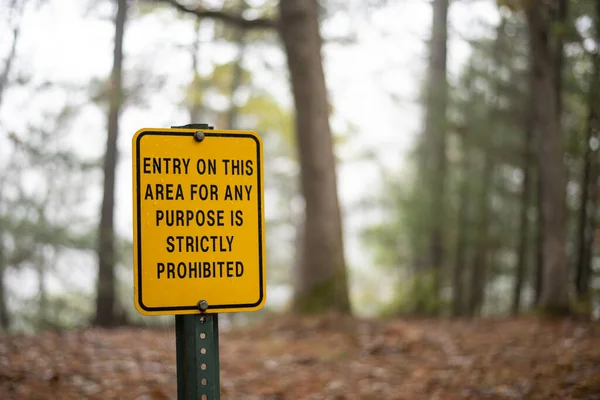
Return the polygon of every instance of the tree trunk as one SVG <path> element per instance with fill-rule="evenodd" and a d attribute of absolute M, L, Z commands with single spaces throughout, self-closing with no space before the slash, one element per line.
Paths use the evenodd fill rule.
<path fill-rule="evenodd" d="M 515 283 L 514 287 L 511 311 L 513 315 L 519 314 L 521 307 L 521 296 L 525 278 L 528 250 L 529 225 L 528 212 L 530 205 L 530 198 L 531 190 L 530 186 L 531 177 L 533 132 L 529 120 L 525 128 L 524 147 L 522 164 L 523 180 L 521 190 L 521 203 L 520 218 L 518 236 L 519 236 L 516 254 L 517 256 L 517 262 L 515 270 Z"/>
<path fill-rule="evenodd" d="M 531 184 L 532 178 L 532 171 L 534 167 L 535 160 L 533 159 L 534 151 L 534 137 L 533 124 L 534 110 L 535 106 L 533 92 L 534 88 L 533 83 L 533 76 L 530 72 L 529 77 L 529 98 L 527 119 L 524 125 L 523 158 L 521 167 L 523 174 L 523 180 L 521 190 L 521 209 L 518 235 L 519 237 L 516 252 L 517 258 L 517 262 L 515 270 L 515 284 L 513 290 L 513 296 L 511 310 L 512 314 L 516 315 L 520 312 L 522 289 L 524 284 L 528 252 L 529 224 L 528 211 L 530 206 L 532 190 Z M 535 285 L 537 290 L 537 279 L 534 279 Z"/>
<path fill-rule="evenodd" d="M 566 218 L 565 185 L 566 174 L 563 159 L 563 146 L 560 129 L 556 115 L 556 104 L 557 93 L 554 79 L 555 71 L 553 53 L 551 47 L 551 31 L 552 23 L 549 7 L 539 0 L 534 0 L 527 9 L 527 13 L 535 88 L 533 93 L 535 106 L 534 129 L 538 140 L 540 169 L 542 214 L 544 230 L 543 241 L 543 279 L 539 305 L 544 312 L 552 314 L 564 314 L 569 312 L 568 283 L 568 269 L 566 253 Z"/>
<path fill-rule="evenodd" d="M 541 169 L 539 157 L 536 161 L 536 220 L 537 224 L 536 235 L 536 250 L 535 254 L 536 258 L 533 280 L 534 286 L 534 294 L 533 305 L 538 306 L 542 290 L 543 281 L 544 255 L 543 247 L 544 241 L 544 223 L 542 201 L 542 192 Z M 539 142 L 538 137 L 534 141 Z"/>
<path fill-rule="evenodd" d="M 472 265 L 471 278 L 469 292 L 470 293 L 467 312 L 469 316 L 474 316 L 478 314 L 482 306 L 484 298 L 486 278 L 488 266 L 489 250 L 489 231 L 490 207 L 489 203 L 490 195 L 490 190 L 493 177 L 494 165 L 492 156 L 490 152 L 486 151 L 484 155 L 484 165 L 482 173 L 482 187 L 479 200 L 478 209 L 478 213 L 479 217 L 477 229 L 478 238 Z"/>
<path fill-rule="evenodd" d="M 483 305 L 487 280 L 488 261 L 491 257 L 490 240 L 490 204 L 492 184 L 494 177 L 495 164 L 494 143 L 494 134 L 489 134 L 483 149 L 483 166 L 481 186 L 481 191 L 478 204 L 478 214 L 479 218 L 477 229 L 478 238 L 472 267 L 468 308 L 468 313 L 471 317 L 479 313 Z M 497 28 L 493 51 L 493 66 L 496 70 L 500 68 L 505 45 L 505 32 L 506 20 L 503 18 Z M 491 100 L 488 115 L 489 123 L 493 126 L 499 104 L 497 100 Z M 494 99 L 501 97 L 500 81 L 494 85 Z"/>
<path fill-rule="evenodd" d="M 43 330 L 47 327 L 47 301 L 46 278 L 46 274 L 44 262 L 45 262 L 44 255 L 44 246 L 40 245 L 36 250 L 37 254 L 36 261 L 37 265 L 38 283 L 38 319 L 37 324 L 39 328 Z"/>
<path fill-rule="evenodd" d="M 435 304 L 439 304 L 444 260 L 444 241 L 443 234 L 445 214 L 445 187 L 447 159 L 446 154 L 446 114 L 448 98 L 447 71 L 447 20 L 449 4 L 449 0 L 434 0 L 433 5 L 432 36 L 430 44 L 430 55 L 427 78 L 426 106 L 424 132 L 428 150 L 432 155 L 426 165 L 430 187 L 430 201 L 431 211 L 430 215 L 429 264 L 433 276 Z"/>
<path fill-rule="evenodd" d="M 303 261 L 295 289 L 294 307 L 297 312 L 321 312 L 327 310 L 350 312 L 342 234 L 342 225 L 336 183 L 336 170 L 332 137 L 329 124 L 329 110 L 321 54 L 321 41 L 318 19 L 318 4 L 316 0 L 281 0 L 279 4 L 280 12 L 280 30 L 287 56 L 296 113 L 296 130 L 299 149 L 301 188 L 305 203 L 305 216 L 303 240 Z"/>
<path fill-rule="evenodd" d="M 98 236 L 98 253 L 99 269 L 97 285 L 96 313 L 94 321 L 95 325 L 107 327 L 116 324 L 115 269 L 114 271 L 116 259 L 114 237 L 114 217 L 115 173 L 118 157 L 117 143 L 119 118 L 122 106 L 122 79 L 123 41 L 127 7 L 127 0 L 117 0 L 117 10 L 115 22 L 115 32 L 113 65 L 110 82 L 110 92 L 108 122 L 108 131 L 106 149 L 103 168 L 104 176 L 104 187 Z"/>
<path fill-rule="evenodd" d="M 190 123 L 202 123 L 205 111 L 199 94 L 203 89 L 202 81 L 198 73 L 199 67 L 200 34 L 201 18 L 197 18 L 195 24 L 195 29 L 196 35 L 192 47 L 192 66 L 193 78 L 191 84 L 191 88 L 192 94 L 188 106 L 188 110 L 190 117 Z"/>
<path fill-rule="evenodd" d="M 0 328 L 5 331 L 10 328 L 11 320 L 8 310 L 7 304 L 6 287 L 5 282 L 6 264 L 4 244 L 4 235 L 0 229 Z"/>
<path fill-rule="evenodd" d="M 17 24 L 12 30 L 12 34 L 13 36 L 9 53 L 7 58 L 6 58 L 4 67 L 0 76 L 0 104 L 2 104 L 3 94 L 8 84 L 8 80 L 16 54 L 17 44 L 20 32 L 20 25 Z M 17 1 L 13 0 L 7 10 L 14 10 L 17 5 Z"/>
<path fill-rule="evenodd" d="M 564 40 L 566 29 L 568 9 L 567 0 L 557 0 L 556 7 L 556 18 L 555 25 L 558 24 L 560 29 L 555 29 L 552 31 L 556 32 L 555 39 L 555 67 L 554 84 L 556 92 L 556 116 L 559 127 L 561 126 L 563 106 L 562 93 L 562 87 L 564 64 Z"/>
<path fill-rule="evenodd" d="M 231 91 L 231 103 L 227 115 L 227 123 L 228 129 L 235 129 L 237 125 L 237 120 L 239 112 L 239 108 L 236 103 L 235 96 L 237 89 L 241 84 L 243 72 L 243 67 L 242 63 L 246 50 L 246 43 L 242 35 L 238 40 L 238 56 L 233 65 Z"/>
<path fill-rule="evenodd" d="M 230 98 L 231 103 L 227 115 L 227 129 L 234 129 L 237 125 L 237 118 L 239 113 L 239 109 L 235 100 L 235 94 L 242 82 L 243 72 L 243 61 L 246 51 L 245 31 L 238 28 L 234 40 L 238 49 L 237 57 L 233 64 L 232 75 Z M 247 2 L 242 0 L 240 14 L 241 16 L 247 8 Z"/>
<path fill-rule="evenodd" d="M 458 213 L 458 235 L 456 243 L 456 255 L 452 283 L 452 312 L 453 316 L 458 316 L 463 315 L 465 303 L 464 288 L 464 275 L 466 260 L 467 247 L 468 215 L 470 206 L 469 183 L 466 175 L 471 171 L 471 156 L 468 141 L 467 132 L 463 139 L 463 155 L 462 164 L 463 176 L 460 191 L 460 201 Z"/>
<path fill-rule="evenodd" d="M 581 183 L 581 192 L 578 227 L 577 244 L 576 281 L 576 292 L 578 300 L 587 303 L 590 290 L 592 271 L 591 263 L 597 218 L 598 177 L 600 170 L 598 147 L 591 144 L 595 140 L 600 140 L 600 49 L 596 48 L 593 59 L 593 69 L 589 92 L 588 118 L 586 129 L 584 160 Z M 596 43 L 600 45 L 600 0 L 596 1 L 596 20 L 595 24 L 596 36 Z"/>

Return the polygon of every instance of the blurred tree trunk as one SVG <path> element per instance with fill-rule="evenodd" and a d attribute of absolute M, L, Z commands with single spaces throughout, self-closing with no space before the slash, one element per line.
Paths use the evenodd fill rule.
<path fill-rule="evenodd" d="M 577 239 L 576 292 L 578 300 L 582 302 L 588 302 L 591 282 L 592 270 L 591 262 L 597 221 L 598 181 L 600 170 L 598 143 L 600 139 L 600 47 L 600 0 L 596 0 L 596 17 L 595 26 L 597 47 L 593 57 L 593 70 L 589 90 L 588 116 L 586 129 L 585 146 L 582 176 Z"/>
<path fill-rule="evenodd" d="M 4 244 L 4 236 L 0 228 L 0 328 L 7 331 L 10 327 L 11 320 L 10 316 L 8 312 L 7 304 L 6 287 L 4 279 L 5 277 L 6 264 Z"/>
<path fill-rule="evenodd" d="M 235 129 L 239 112 L 239 107 L 237 106 L 235 97 L 237 89 L 241 86 L 243 74 L 243 62 L 246 51 L 246 42 L 245 38 L 246 34 L 245 30 L 237 27 L 235 34 L 234 41 L 237 47 L 238 54 L 233 64 L 231 87 L 231 94 L 230 92 L 231 101 L 227 116 L 227 129 Z M 243 15 L 244 11 L 248 8 L 247 2 L 242 0 L 240 10 L 240 15 Z"/>
<path fill-rule="evenodd" d="M 538 157 L 535 163 L 536 177 L 535 198 L 536 206 L 536 223 L 537 227 L 536 231 L 535 244 L 536 247 L 535 252 L 535 267 L 533 275 L 534 297 L 533 303 L 536 307 L 538 305 L 542 290 L 542 283 L 544 263 L 544 251 L 543 247 L 544 241 L 544 224 L 542 198 L 542 188 L 541 169 L 539 157 Z M 534 138 L 535 143 L 539 142 L 539 138 Z"/>
<path fill-rule="evenodd" d="M 343 244 L 341 216 L 337 192 L 335 159 L 329 121 L 329 110 L 321 54 L 321 41 L 318 18 L 318 4 L 316 0 L 281 0 L 279 4 L 280 12 L 280 31 L 286 51 L 296 112 L 296 130 L 299 149 L 301 188 L 305 203 L 305 218 L 302 241 L 303 246 L 301 271 L 296 282 L 294 298 L 294 307 L 297 312 L 319 312 L 327 310 L 350 312 Z"/>
<path fill-rule="evenodd" d="M 47 327 L 47 304 L 46 275 L 44 255 L 43 256 L 44 246 L 40 245 L 36 250 L 37 254 L 35 258 L 38 277 L 38 309 L 37 324 L 39 328 L 43 330 Z"/>
<path fill-rule="evenodd" d="M 515 269 L 515 282 L 513 292 L 511 311 L 513 315 L 517 315 L 520 311 L 521 307 L 521 297 L 524 284 L 526 267 L 527 263 L 529 222 L 528 213 L 530 205 L 531 185 L 531 171 L 533 164 L 533 132 L 531 124 L 531 117 L 530 114 L 525 126 L 525 132 L 523 144 L 523 156 L 521 169 L 523 173 L 523 178 L 520 195 L 521 201 L 521 205 L 518 237 L 519 237 L 516 251 L 517 259 L 517 263 Z"/>
<path fill-rule="evenodd" d="M 487 150 L 484 155 L 484 164 L 481 176 L 481 184 L 482 186 L 477 207 L 479 217 L 476 231 L 478 236 L 476 243 L 475 253 L 473 259 L 471 273 L 471 279 L 469 289 L 470 294 L 467 306 L 467 315 L 472 316 L 479 314 L 484 298 L 490 249 L 489 236 L 490 214 L 490 192 L 494 169 L 494 163 L 491 151 Z"/>
<path fill-rule="evenodd" d="M 5 278 L 6 269 L 7 265 L 3 231 L 4 227 L 0 226 L 0 328 L 5 330 L 9 329 L 11 321 L 8 311 Z M 8 84 L 8 80 L 16 54 L 17 44 L 20 31 L 20 25 L 17 24 L 12 30 L 13 36 L 9 53 L 4 63 L 4 67 L 0 75 L 0 105 L 2 104 L 3 94 Z M 13 0 L 7 10 L 14 10 L 16 6 L 17 1 Z"/>
<path fill-rule="evenodd" d="M 18 22 L 12 30 L 12 36 L 11 46 L 7 57 L 4 64 L 4 67 L 0 76 L 0 104 L 2 104 L 3 93 L 6 88 L 8 84 L 8 80 L 16 54 L 17 45 L 20 32 L 20 25 Z M 22 13 L 23 4 L 17 11 L 17 0 L 13 0 L 8 8 L 9 11 L 13 11 L 18 14 Z"/>
<path fill-rule="evenodd" d="M 532 65 L 534 77 L 534 96 L 535 108 L 534 127 L 539 148 L 538 154 L 540 166 L 542 215 L 544 228 L 543 243 L 543 279 L 539 305 L 544 312 L 555 314 L 569 313 L 568 282 L 568 269 L 566 253 L 566 217 L 565 186 L 566 174 L 563 159 L 564 154 L 560 127 L 557 116 L 557 89 L 555 82 L 556 67 L 551 44 L 552 16 L 550 7 L 542 0 L 533 0 L 526 10 L 530 39 L 530 46 L 533 59 Z"/>
<path fill-rule="evenodd" d="M 115 31 L 113 65 L 110 82 L 110 91 L 108 121 L 108 131 L 106 149 L 103 168 L 104 176 L 104 186 L 99 229 L 98 234 L 98 256 L 99 270 L 97 284 L 96 312 L 94 321 L 95 325 L 108 327 L 116 323 L 115 267 L 116 257 L 115 253 L 114 232 L 115 173 L 118 157 L 117 140 L 119 128 L 119 118 L 122 106 L 122 99 L 123 95 L 122 84 L 123 40 L 127 9 L 127 0 L 117 0 L 117 11 L 115 21 Z"/>
<path fill-rule="evenodd" d="M 495 164 L 495 155 L 494 134 L 489 134 L 486 139 L 483 150 L 483 169 L 481 177 L 481 191 L 477 206 L 478 212 L 477 239 L 471 274 L 470 293 L 467 309 L 468 316 L 473 316 L 479 313 L 483 304 L 487 280 L 488 264 L 491 258 L 490 233 L 490 213 Z M 496 30 L 496 38 L 494 42 L 492 66 L 496 70 L 500 70 L 505 44 L 505 33 L 506 19 L 502 18 Z M 499 98 L 501 94 L 501 83 L 497 77 L 492 91 L 494 91 L 488 113 L 488 120 L 491 126 L 495 125 L 500 105 Z"/>
<path fill-rule="evenodd" d="M 13 38 L 9 54 L 5 62 L 4 68 L 0 77 L 0 104 L 2 104 L 2 100 L 4 91 L 8 83 L 8 79 L 16 53 L 17 42 L 19 34 L 19 29 L 18 27 L 13 30 Z"/>
<path fill-rule="evenodd" d="M 568 8 L 566 0 L 558 0 L 544 10 L 548 13 L 546 17 L 553 15 L 556 23 L 561 24 L 560 26 L 555 25 L 554 31 L 559 33 L 555 37 L 555 52 L 554 61 L 555 71 L 553 81 L 554 79 L 557 125 L 560 130 L 562 118 L 562 81 L 564 58 L 564 25 L 566 21 Z M 543 287 L 544 265 L 544 234 L 545 234 L 542 197 L 543 199 L 543 184 L 541 174 L 542 166 L 539 158 L 537 164 L 538 175 L 537 176 L 537 226 L 538 224 L 536 239 L 536 263 L 534 273 L 534 304 L 538 306 L 540 299 Z M 531 79 L 532 92 L 536 90 L 536 86 L 534 72 L 532 72 Z M 533 67 L 534 59 L 533 61 L 534 54 L 530 53 L 531 61 Z M 540 137 L 534 139 L 538 141 L 544 140 Z M 567 181 L 566 172 L 565 173 L 565 182 Z M 552 34 L 549 30 L 548 35 Z M 533 103 L 535 107 L 535 99 Z"/>
<path fill-rule="evenodd" d="M 433 287 L 435 299 L 434 303 L 438 309 L 440 296 L 444 259 L 444 240 L 443 236 L 445 213 L 445 189 L 447 159 L 446 154 L 446 140 L 448 91 L 447 76 L 447 23 L 449 0 L 434 0 L 433 7 L 432 33 L 429 52 L 429 62 L 427 76 L 424 134 L 426 143 L 426 149 L 425 160 L 426 177 L 429 187 L 430 204 L 429 237 L 429 254 L 428 267 L 431 271 L 433 279 Z"/>
<path fill-rule="evenodd" d="M 196 34 L 192 46 L 192 68 L 193 78 L 191 84 L 191 94 L 189 98 L 188 110 L 190 117 L 190 123 L 201 123 L 205 112 L 201 98 L 201 93 L 203 89 L 203 85 L 202 80 L 199 75 L 199 62 L 200 40 L 200 29 L 202 18 L 197 18 L 195 22 L 195 30 Z"/>
<path fill-rule="evenodd" d="M 567 22 L 568 8 L 567 0 L 556 0 L 556 4 L 554 28 L 551 28 L 555 38 L 555 67 L 554 84 L 556 92 L 556 115 L 558 126 L 561 127 L 563 107 L 563 98 L 562 94 L 564 63 L 564 40 L 567 29 L 566 26 Z"/>
<path fill-rule="evenodd" d="M 467 250 L 468 215 L 470 207 L 470 203 L 468 174 L 471 170 L 471 152 L 469 146 L 469 134 L 467 128 L 462 139 L 462 167 L 463 175 L 460 190 L 460 200 L 458 214 L 458 231 L 455 255 L 456 253 L 455 263 L 452 280 L 452 316 L 459 316 L 463 315 L 465 306 L 464 285 L 464 280 Z"/>

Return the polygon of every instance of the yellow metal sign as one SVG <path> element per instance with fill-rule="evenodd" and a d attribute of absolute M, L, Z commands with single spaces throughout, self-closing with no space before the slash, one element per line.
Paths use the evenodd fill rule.
<path fill-rule="evenodd" d="M 193 136 L 199 129 L 155 129 L 145 128 L 138 131 L 133 138 L 134 297 L 135 306 L 141 314 L 150 315 L 199 313 L 198 303 L 203 300 L 208 303 L 207 312 L 230 312 L 253 311 L 262 307 L 266 299 L 265 254 L 263 194 L 263 160 L 262 141 L 256 133 L 247 131 L 200 130 L 205 136 L 200 142 Z"/>

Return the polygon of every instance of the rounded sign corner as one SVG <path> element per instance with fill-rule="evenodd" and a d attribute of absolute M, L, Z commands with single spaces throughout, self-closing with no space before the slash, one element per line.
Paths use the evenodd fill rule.
<path fill-rule="evenodd" d="M 132 141 L 135 143 L 136 140 L 146 132 L 152 129 L 150 128 L 142 128 L 138 130 L 133 134 Z"/>
<path fill-rule="evenodd" d="M 251 311 L 257 311 L 261 309 L 265 306 L 267 298 L 266 291 L 264 291 L 261 295 L 259 299 L 253 308 L 251 308 Z"/>
<path fill-rule="evenodd" d="M 141 301 L 138 301 L 138 299 L 135 299 L 134 302 L 135 307 L 139 313 L 146 316 L 151 316 L 155 314 L 149 310 Z"/>

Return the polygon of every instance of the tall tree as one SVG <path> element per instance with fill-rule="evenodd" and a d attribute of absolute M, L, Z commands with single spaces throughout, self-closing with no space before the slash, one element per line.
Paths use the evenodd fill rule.
<path fill-rule="evenodd" d="M 447 39 L 448 33 L 447 24 L 449 0 L 434 0 L 433 5 L 432 34 L 430 43 L 428 72 L 427 72 L 424 134 L 426 143 L 426 151 L 431 155 L 422 155 L 426 158 L 425 167 L 429 183 L 430 209 L 429 258 L 428 263 L 433 275 L 434 296 L 439 299 L 444 259 L 444 244 L 443 235 L 445 212 L 445 184 L 447 159 L 446 152 L 446 134 L 447 122 L 446 113 L 448 98 L 447 69 Z"/>
<path fill-rule="evenodd" d="M 10 5 L 8 8 L 15 16 L 12 29 L 12 38 L 9 53 L 4 62 L 4 66 L 0 74 L 0 104 L 2 103 L 3 93 L 8 84 L 8 79 L 11 72 L 16 55 L 17 44 L 20 33 L 20 18 L 25 4 L 24 0 L 21 5 L 17 0 L 12 0 Z"/>
<path fill-rule="evenodd" d="M 554 55 L 553 57 L 554 73 L 553 79 L 555 91 L 555 116 L 557 120 L 556 125 L 562 132 L 562 122 L 563 100 L 562 90 L 564 63 L 564 45 L 565 27 L 568 8 L 566 0 L 558 0 L 548 5 L 544 12 L 550 13 L 544 17 L 553 19 L 553 27 L 549 32 L 548 45 Z M 544 250 L 545 220 L 543 211 L 544 207 L 543 202 L 543 179 L 541 175 L 542 167 L 538 158 L 537 167 L 537 195 L 536 199 L 537 205 L 536 265 L 534 272 L 534 302 L 537 306 L 541 298 L 544 280 Z M 530 83 L 532 92 L 536 90 L 536 81 L 535 72 L 533 66 L 535 54 L 532 51 L 531 56 L 532 74 Z M 532 104 L 535 108 L 535 97 Z M 566 172 L 565 173 L 565 182 L 567 181 Z M 554 43 L 550 44 L 553 37 Z M 536 140 L 543 140 L 539 138 Z"/>
<path fill-rule="evenodd" d="M 600 139 L 600 0 L 596 0 L 595 36 L 596 48 L 593 54 L 593 67 L 589 89 L 588 100 L 588 117 L 586 123 L 586 134 L 584 142 L 585 147 L 582 172 L 577 239 L 576 285 L 577 299 L 583 302 L 588 300 L 590 288 L 592 271 L 592 254 L 597 221 L 598 190 L 600 170 L 598 143 Z"/>
<path fill-rule="evenodd" d="M 470 186 L 469 184 L 468 175 L 472 167 L 472 154 L 469 141 L 470 137 L 469 128 L 466 128 L 461 139 L 461 150 L 462 154 L 461 165 L 462 175 L 460 185 L 460 198 L 457 221 L 458 234 L 456 239 L 455 260 L 452 281 L 452 316 L 459 316 L 463 314 L 465 307 L 464 284 L 464 275 L 467 258 L 468 234 L 469 223 L 468 218 L 469 214 L 471 197 L 469 191 Z"/>
<path fill-rule="evenodd" d="M 477 203 L 477 213 L 478 217 L 476 230 L 478 234 L 475 247 L 471 271 L 470 294 L 466 312 L 471 316 L 478 313 L 483 305 L 491 252 L 491 204 L 493 184 L 498 155 L 496 153 L 498 147 L 496 137 L 499 131 L 498 114 L 499 114 L 502 83 L 499 77 L 492 80 L 489 101 L 486 112 L 487 121 L 492 125 L 486 130 L 488 134 L 482 145 L 483 166 L 480 177 L 481 181 L 479 196 Z M 496 30 L 496 36 L 493 47 L 491 70 L 499 76 L 502 68 L 502 58 L 505 54 L 506 18 L 502 18 Z"/>
<path fill-rule="evenodd" d="M 305 216 L 302 242 L 303 246 L 301 271 L 296 282 L 294 308 L 301 312 L 317 312 L 329 309 L 345 312 L 350 312 L 343 245 L 341 216 L 337 191 L 335 161 L 332 136 L 329 123 L 329 106 L 322 63 L 321 48 L 322 43 L 319 30 L 318 5 L 317 0 L 281 0 L 279 4 L 281 22 L 280 31 L 286 51 L 296 112 L 296 129 L 299 152 L 301 187 L 305 202 Z"/>
<path fill-rule="evenodd" d="M 9 22 L 12 26 L 11 32 L 12 36 L 9 52 L 4 62 L 3 68 L 0 72 L 0 106 L 2 105 L 3 95 L 9 83 L 9 78 L 13 68 L 21 26 L 20 21 L 23 11 L 24 6 L 26 2 L 24 1 L 19 4 L 19 0 L 12 0 L 8 8 L 14 20 Z M 7 303 L 7 290 L 5 282 L 5 273 L 8 266 L 7 251 L 5 248 L 4 225 L 0 220 L 0 329 L 8 329 L 11 323 L 11 319 L 9 313 Z M 2 185 L 0 185 L 0 199 L 2 199 Z"/>
<path fill-rule="evenodd" d="M 524 124 L 524 133 L 521 170 L 523 175 L 523 179 L 521 184 L 519 226 L 517 247 L 516 252 L 517 260 L 516 262 L 511 312 L 514 316 L 520 312 L 522 293 L 525 279 L 527 259 L 529 244 L 529 220 L 528 213 L 530 206 L 530 197 L 532 193 L 531 182 L 531 174 L 533 166 L 533 132 L 530 116 Z M 530 100 L 530 113 L 534 106 Z"/>
<path fill-rule="evenodd" d="M 568 282 L 568 269 L 566 251 L 566 211 L 565 194 L 566 174 L 563 158 L 564 153 L 560 127 L 557 117 L 557 88 L 555 82 L 556 67 L 552 41 L 552 9 L 548 2 L 541 0 L 527 2 L 526 11 L 528 23 L 534 90 L 534 130 L 538 145 L 541 190 L 542 222 L 544 227 L 543 242 L 543 280 L 539 303 L 540 308 L 546 312 L 554 314 L 569 313 Z"/>
<path fill-rule="evenodd" d="M 329 121 L 329 106 L 322 63 L 321 49 L 322 41 L 319 29 L 319 7 L 316 0 L 280 0 L 279 5 L 279 19 L 265 18 L 249 19 L 220 10 L 208 9 L 202 6 L 189 7 L 175 0 L 163 0 L 181 11 L 203 17 L 216 19 L 242 29 L 277 29 L 283 42 L 288 62 L 296 114 L 295 118 L 296 134 L 299 151 L 301 190 L 305 203 L 305 214 L 302 238 L 302 251 L 295 291 L 294 307 L 297 312 L 318 312 L 328 310 L 350 312 L 350 308 L 343 245 L 341 216 L 337 191 L 335 159 L 332 136 Z"/>
<path fill-rule="evenodd" d="M 238 53 L 232 67 L 231 91 L 230 100 L 230 106 L 227 115 L 227 129 L 236 129 L 237 125 L 237 120 L 239 112 L 239 108 L 236 102 L 236 97 L 237 89 L 241 86 L 243 74 L 243 62 L 246 51 L 246 31 L 240 28 L 236 28 L 234 35 L 234 41 L 237 47 L 237 51 Z M 243 15 L 244 11 L 248 8 L 247 1 L 242 0 L 240 6 L 240 14 Z"/>
<path fill-rule="evenodd" d="M 98 255 L 98 271 L 96 309 L 94 324 L 100 326 L 110 326 L 116 323 L 115 267 L 116 255 L 115 247 L 114 222 L 115 188 L 115 174 L 118 157 L 117 141 L 119 128 L 119 119 L 122 107 L 123 96 L 122 83 L 123 42 L 127 10 L 127 0 L 116 0 L 117 7 L 115 21 L 115 32 L 113 58 L 113 65 L 111 74 L 109 91 L 108 130 L 103 168 L 104 176 L 104 186 L 98 235 L 97 251 Z"/>
<path fill-rule="evenodd" d="M 188 102 L 187 106 L 190 117 L 190 123 L 201 123 L 202 119 L 204 116 L 204 109 L 202 93 L 205 85 L 199 74 L 199 67 L 200 35 L 201 20 L 199 17 L 196 21 L 194 26 L 195 30 L 195 37 L 191 48 L 192 70 L 193 77 L 188 90 Z"/>

